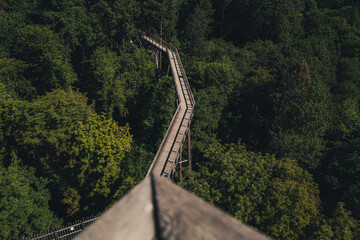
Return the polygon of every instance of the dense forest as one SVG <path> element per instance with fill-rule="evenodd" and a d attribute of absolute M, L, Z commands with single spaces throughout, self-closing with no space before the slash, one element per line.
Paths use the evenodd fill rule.
<path fill-rule="evenodd" d="M 175 91 L 172 80 L 167 74 L 167 65 L 158 70 L 137 36 L 144 31 L 159 35 L 162 21 L 163 38 L 178 48 L 197 103 L 192 128 L 193 171 L 184 171 L 185 178 L 176 182 L 198 196 L 276 239 L 360 239 L 360 1 L 354 0 L 77 0 L 0 0 L 0 239 L 18 239 L 103 211 L 144 178 L 176 108 Z"/>

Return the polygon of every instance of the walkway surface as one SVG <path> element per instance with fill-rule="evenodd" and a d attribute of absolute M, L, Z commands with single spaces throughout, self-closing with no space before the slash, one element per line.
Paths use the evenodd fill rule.
<path fill-rule="evenodd" d="M 154 36 L 145 35 L 141 37 L 150 44 L 168 55 L 170 65 L 178 99 L 179 100 L 179 104 L 161 144 L 150 168 L 148 174 L 152 173 L 157 176 L 162 176 L 170 179 L 175 170 L 176 164 L 178 163 L 182 148 L 189 130 L 195 104 L 194 98 L 189 85 L 180 57 L 176 48 L 159 39 Z"/>
<path fill-rule="evenodd" d="M 166 240 L 182 240 L 195 239 L 218 240 L 224 239 L 231 240 L 270 240 L 269 238 L 250 227 L 204 201 L 169 181 L 164 181 L 164 179 L 158 176 L 151 175 L 139 184 L 104 214 L 85 231 L 78 236 L 75 240 Z"/>

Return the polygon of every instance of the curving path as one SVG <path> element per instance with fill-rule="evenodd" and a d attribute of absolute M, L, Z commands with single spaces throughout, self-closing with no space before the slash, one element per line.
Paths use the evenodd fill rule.
<path fill-rule="evenodd" d="M 186 138 L 187 134 L 189 134 L 191 121 L 193 116 L 193 110 L 195 105 L 195 101 L 189 85 L 188 80 L 181 62 L 179 54 L 176 48 L 154 36 L 144 34 L 142 37 L 145 41 L 168 55 L 173 78 L 179 103 L 171 122 L 163 139 L 160 145 L 156 155 L 150 167 L 146 177 L 150 175 L 161 176 L 170 179 L 174 175 L 176 166 L 179 162 L 180 157 L 182 152 L 182 148 Z M 99 216 L 97 215 L 87 219 L 83 219 L 75 224 L 50 232 L 27 239 L 36 240 L 65 239 L 73 239 L 78 234 L 87 228 L 87 226 L 99 218 Z M 100 239 L 104 238 L 101 234 L 99 238 Z M 137 230 L 132 231 L 136 232 Z"/>
<path fill-rule="evenodd" d="M 142 37 L 145 41 L 168 55 L 173 78 L 179 103 L 174 115 L 165 135 L 149 170 L 147 176 L 148 176 L 152 173 L 158 176 L 162 176 L 167 178 L 171 178 L 175 172 L 175 168 L 179 160 L 186 137 L 190 130 L 190 126 L 193 115 L 193 110 L 195 105 L 195 101 L 179 55 L 177 49 L 169 44 L 152 35 L 144 34 Z"/>

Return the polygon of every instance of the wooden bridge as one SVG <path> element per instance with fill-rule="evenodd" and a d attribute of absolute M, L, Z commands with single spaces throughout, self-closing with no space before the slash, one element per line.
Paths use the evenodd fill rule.
<path fill-rule="evenodd" d="M 190 128 L 195 102 L 187 77 L 185 72 L 178 52 L 176 48 L 156 37 L 148 34 L 143 34 L 142 39 L 161 51 L 167 54 L 169 59 L 169 63 L 175 85 L 178 102 L 178 106 L 165 135 L 159 147 L 156 155 L 149 169 L 147 176 L 148 176 L 152 173 L 155 175 L 170 178 L 174 175 L 177 164 L 182 164 L 181 158 L 183 145 L 188 135 L 188 139 L 189 163 L 191 169 L 191 149 Z"/>
<path fill-rule="evenodd" d="M 165 182 L 163 178 L 171 179 L 176 174 L 176 166 L 182 164 L 182 151 L 184 142 L 188 137 L 189 165 L 191 171 L 191 153 L 190 126 L 194 111 L 195 101 L 178 52 L 176 48 L 152 35 L 144 34 L 141 38 L 160 51 L 168 55 L 169 63 L 176 89 L 178 105 L 164 137 L 144 181 L 137 186 L 116 203 L 96 221 L 97 217 L 86 222 L 95 221 L 87 230 L 83 231 L 87 227 L 81 222 L 31 239 L 33 240 L 72 239 L 82 232 L 75 240 L 145 239 L 151 240 L 158 239 L 177 239 L 181 240 L 190 239 L 229 239 L 252 240 L 269 240 L 270 238 L 260 233 L 184 190 L 169 181 Z M 156 56 L 157 60 L 162 59 Z M 161 65 L 158 61 L 157 66 Z"/>

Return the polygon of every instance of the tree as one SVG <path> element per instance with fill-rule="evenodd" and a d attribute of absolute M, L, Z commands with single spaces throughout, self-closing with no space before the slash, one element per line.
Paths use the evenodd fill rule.
<path fill-rule="evenodd" d="M 334 238 L 332 239 L 341 240 L 347 240 L 358 239 L 360 236 L 360 232 L 359 230 L 360 224 L 359 220 L 356 219 L 351 216 L 351 212 L 345 209 L 345 204 L 341 202 L 339 202 L 336 207 L 333 213 L 331 218 L 328 221 L 332 229 L 334 234 Z"/>
<path fill-rule="evenodd" d="M 228 103 L 224 110 L 220 127 L 219 133 L 222 138 L 228 142 L 234 142 L 241 138 L 248 148 L 254 151 L 266 151 L 270 138 L 269 127 L 274 119 L 272 95 L 276 88 L 277 79 L 280 79 L 284 65 L 285 60 L 280 51 L 279 47 L 270 41 L 255 41 L 240 50 L 239 55 L 235 63 L 240 75 L 243 77 L 241 83 L 237 81 L 233 90 L 228 99 Z"/>
<path fill-rule="evenodd" d="M 97 48 L 89 60 L 84 66 L 89 70 L 87 74 L 81 78 L 80 86 L 81 90 L 89 93 L 89 99 L 96 101 L 96 108 L 98 112 L 104 112 L 115 119 L 119 121 L 126 117 L 130 109 L 143 97 L 139 94 L 146 94 L 155 82 L 155 66 L 152 62 L 150 57 L 143 49 L 138 49 L 134 51 L 131 45 L 124 44 L 121 48 L 119 53 L 108 50 L 103 47 Z"/>
<path fill-rule="evenodd" d="M 302 36 L 304 32 L 301 24 L 302 18 L 301 14 L 304 9 L 305 5 L 303 0 L 294 0 L 288 1 L 282 0 L 278 1 L 258 0 L 253 1 L 241 0 L 233 0 L 228 7 L 227 16 L 224 26 L 226 33 L 225 37 L 236 44 L 243 44 L 248 41 L 252 41 L 258 39 L 267 40 L 271 40 L 275 42 L 281 43 L 281 47 L 286 47 L 294 38 Z"/>
<path fill-rule="evenodd" d="M 155 146 L 159 146 L 160 142 L 166 131 L 170 123 L 175 110 L 177 106 L 175 106 L 175 96 L 176 94 L 173 80 L 169 77 L 165 76 L 160 78 L 154 85 L 148 89 L 147 93 L 149 97 L 146 102 L 142 102 L 140 108 L 141 108 L 140 113 L 135 113 L 141 122 L 134 131 L 138 136 L 141 136 L 141 142 L 153 144 Z"/>
<path fill-rule="evenodd" d="M 96 115 L 92 107 L 87 105 L 87 99 L 82 93 L 71 91 L 56 90 L 31 102 L 25 111 L 25 119 L 17 131 L 18 154 L 22 156 L 25 164 L 36 167 L 38 175 L 49 178 L 49 187 L 53 196 L 52 206 L 59 215 L 69 217 L 80 212 L 89 211 L 90 205 L 92 213 L 103 209 L 113 200 L 112 196 L 121 185 L 113 185 L 120 178 L 121 168 L 121 161 L 130 150 L 132 138 L 128 126 L 120 127 L 111 119 Z"/>
<path fill-rule="evenodd" d="M 196 1 L 188 1 L 186 7 L 188 11 L 187 11 L 185 16 L 182 18 L 185 19 L 184 27 L 182 35 L 186 44 L 187 51 L 194 57 L 202 57 L 206 55 L 206 42 L 208 35 L 211 31 L 210 29 L 210 25 L 212 21 L 211 17 L 213 13 L 211 2 L 208 0 L 200 0 Z"/>
<path fill-rule="evenodd" d="M 124 112 L 126 112 L 125 106 L 126 102 L 125 83 L 124 79 L 121 78 L 119 74 L 119 60 L 117 55 L 113 52 L 107 50 L 103 48 L 97 48 L 94 53 L 91 60 L 91 67 L 93 74 L 93 83 L 91 87 L 88 86 L 90 92 L 92 97 L 97 100 L 96 105 L 98 112 L 105 112 L 108 116 L 112 117 L 117 110 L 117 115 L 120 115 Z"/>
<path fill-rule="evenodd" d="M 70 139 L 63 144 L 59 156 L 61 169 L 58 173 L 62 179 L 62 184 L 63 196 L 62 203 L 67 206 L 67 213 L 69 217 L 80 210 L 95 213 L 101 210 L 114 200 L 113 195 L 123 186 L 114 184 L 118 179 L 122 179 L 120 175 L 122 162 L 126 154 L 130 151 L 131 147 L 132 137 L 129 131 L 129 126 L 119 127 L 115 121 L 95 114 L 88 117 L 84 122 L 78 121 L 71 126 L 68 133 Z"/>
<path fill-rule="evenodd" d="M 59 36 L 63 42 L 66 49 L 69 53 L 72 53 L 78 49 L 82 49 L 74 54 L 78 60 L 79 55 L 87 54 L 83 51 L 88 51 L 96 44 L 96 30 L 95 26 L 99 24 L 96 14 L 92 13 L 87 9 L 85 1 L 81 0 L 71 1 L 66 0 L 64 1 L 45 1 L 41 1 L 42 8 L 43 10 L 41 14 L 42 21 L 51 27 Z"/>
<path fill-rule="evenodd" d="M 26 163 L 26 164 L 36 166 L 38 171 L 41 171 L 44 176 L 51 178 L 51 172 L 58 169 L 56 165 L 50 166 L 57 163 L 50 159 L 58 157 L 58 147 L 70 137 L 67 134 L 68 129 L 77 121 L 85 121 L 90 115 L 94 113 L 93 107 L 87 105 L 87 99 L 83 94 L 71 90 L 67 92 L 60 90 L 56 90 L 47 94 L 32 101 L 26 108 L 24 115 L 25 118 L 16 131 L 17 142 L 19 146 L 19 154 Z"/>
<path fill-rule="evenodd" d="M 219 26 L 220 24 L 219 29 L 220 27 L 219 32 L 221 37 L 223 36 L 224 30 L 225 10 L 226 11 L 228 7 L 233 1 L 234 0 L 216 0 L 218 1 L 213 1 L 214 9 L 217 9 L 215 10 L 220 11 L 216 14 L 221 16 L 217 16 L 219 19 L 220 17 Z"/>
<path fill-rule="evenodd" d="M 305 59 L 303 58 L 294 64 L 287 79 L 283 79 L 280 87 L 281 93 L 277 94 L 273 94 L 273 98 L 276 117 L 271 130 L 272 140 L 270 144 L 270 149 L 281 157 L 289 157 L 298 160 L 301 166 L 308 170 L 316 168 L 322 156 L 325 149 L 325 142 L 323 138 L 328 127 L 328 122 L 330 118 L 328 109 L 330 92 L 326 85 L 320 82 L 312 82 L 309 67 Z"/>
<path fill-rule="evenodd" d="M 242 83 L 240 80 L 242 76 L 236 68 L 234 62 L 227 57 L 222 57 L 221 61 L 211 62 L 200 61 L 196 62 L 192 65 L 192 68 L 189 72 L 189 77 L 191 77 L 192 82 L 192 86 L 198 89 L 209 87 L 213 86 L 219 89 L 222 94 L 227 97 L 231 94 L 234 87 L 241 87 Z"/>
<path fill-rule="evenodd" d="M 50 229 L 61 224 L 61 221 L 50 211 L 48 202 L 50 201 L 51 196 L 48 189 L 46 188 L 47 180 L 43 178 L 39 178 L 35 177 L 35 169 L 26 167 L 20 167 L 19 163 L 15 155 L 12 162 L 7 168 L 0 161 L 0 225 L 1 223 L 0 233 L 1 239 L 19 239 L 23 237 L 31 236 L 33 234 Z"/>
<path fill-rule="evenodd" d="M 0 143 L 0 158 L 2 162 L 6 166 L 10 164 L 12 157 L 12 153 L 17 150 L 16 141 L 16 132 L 19 128 L 20 124 L 24 121 L 24 113 L 26 106 L 26 102 L 17 100 L 13 100 L 16 98 L 11 95 L 7 88 L 0 82 Z"/>
<path fill-rule="evenodd" d="M 31 82 L 24 77 L 24 72 L 27 66 L 24 62 L 14 59 L 0 58 L 0 82 L 6 85 L 8 92 L 13 93 L 13 95 L 18 97 L 21 99 L 32 99 L 35 95 L 36 90 L 34 88 L 31 84 Z"/>
<path fill-rule="evenodd" d="M 38 94 L 42 95 L 46 92 L 56 89 L 68 89 L 77 79 L 76 75 L 73 70 L 68 56 L 63 45 L 61 44 L 58 36 L 51 30 L 47 27 L 39 25 L 28 25 L 18 30 L 15 39 L 13 47 L 13 53 L 16 58 L 25 62 L 28 66 L 25 70 L 25 77 L 31 81 L 32 86 L 36 88 Z"/>
<path fill-rule="evenodd" d="M 358 58 L 344 58 L 339 61 L 339 64 L 337 68 L 337 77 L 339 82 L 350 82 L 358 86 L 360 86 L 360 82 L 359 78 L 360 74 L 359 66 L 360 68 L 360 63 Z"/>
<path fill-rule="evenodd" d="M 322 197 L 323 195 L 325 209 L 329 211 L 334 208 L 339 201 L 343 202 L 347 205 L 347 209 L 351 210 L 355 218 L 359 218 L 360 214 L 360 193 L 359 189 L 360 183 L 360 169 L 358 165 L 360 158 L 359 150 L 360 144 L 359 132 L 354 133 L 344 137 L 338 137 L 342 133 L 337 131 L 337 138 L 330 138 L 328 142 L 328 149 L 326 157 L 322 161 L 318 171 L 319 179 L 319 183 L 321 183 Z"/>
<path fill-rule="evenodd" d="M 163 38 L 167 39 L 167 41 L 173 37 L 177 35 L 177 29 L 179 18 L 180 10 L 184 1 L 182 0 L 147 0 L 142 2 L 141 8 L 142 10 L 140 21 L 142 26 L 144 26 L 144 30 L 148 31 L 152 33 L 160 33 L 160 24 L 162 24 L 163 34 Z"/>
<path fill-rule="evenodd" d="M 79 92 L 71 91 L 56 90 L 36 99 L 26 105 L 21 116 L 23 116 L 22 120 L 13 131 L 11 134 L 14 136 L 17 153 L 21 157 L 24 164 L 35 167 L 38 175 L 49 179 L 49 187 L 55 200 L 59 192 L 59 186 L 62 181 L 60 172 L 64 163 L 59 156 L 64 143 L 70 139 L 68 131 L 75 121 L 85 121 L 94 111 L 92 107 L 87 105 L 87 98 Z"/>
<path fill-rule="evenodd" d="M 181 184 L 200 197 L 219 207 L 247 223 L 260 229 L 276 239 L 290 239 L 305 238 L 308 227 L 318 226 L 321 219 L 319 191 L 310 174 L 302 169 L 294 160 L 288 159 L 277 160 L 273 155 L 248 152 L 242 144 L 221 145 L 219 141 L 213 139 L 210 145 L 205 152 L 203 160 L 198 172 L 191 172 Z"/>
<path fill-rule="evenodd" d="M 194 91 L 194 95 L 197 102 L 197 113 L 194 117 L 191 130 L 192 134 L 194 155 L 197 151 L 203 153 L 207 148 L 210 143 L 211 137 L 213 134 L 217 132 L 222 114 L 222 112 L 227 102 L 226 98 L 221 93 L 219 89 L 214 86 L 196 91 Z"/>
<path fill-rule="evenodd" d="M 99 36 L 101 43 L 100 45 L 112 48 L 114 46 L 119 46 L 122 41 L 130 36 L 136 36 L 137 32 L 135 28 L 135 22 L 140 12 L 139 3 L 134 0 L 118 0 L 114 1 L 104 0 L 97 0 L 92 2 L 90 9 L 90 12 L 97 14 L 99 31 L 98 38 Z"/>

